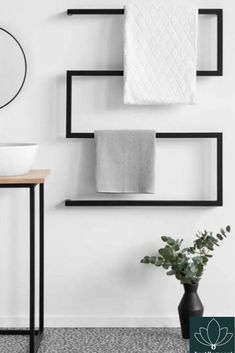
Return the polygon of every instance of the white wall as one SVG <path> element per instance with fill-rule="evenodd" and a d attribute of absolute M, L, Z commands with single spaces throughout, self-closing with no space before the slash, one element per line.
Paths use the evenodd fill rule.
<path fill-rule="evenodd" d="M 186 243 L 192 241 L 195 231 L 202 229 L 217 230 L 223 225 L 234 224 L 235 172 L 233 152 L 235 145 L 234 139 L 235 117 L 234 92 L 235 61 L 234 0 L 219 1 L 203 0 L 196 2 L 199 7 L 224 7 L 224 77 L 198 78 L 198 104 L 194 106 L 163 108 L 132 108 L 128 110 L 121 105 L 121 83 L 113 84 L 116 94 L 106 98 L 96 110 L 104 127 L 103 117 L 113 119 L 115 127 L 152 127 L 159 131 L 222 131 L 224 135 L 224 208 L 64 208 L 64 199 L 77 197 L 79 192 L 87 192 L 94 187 L 93 166 L 93 149 L 91 141 L 65 140 L 65 70 L 70 69 L 118 69 L 122 67 L 122 18 L 109 18 L 69 17 L 65 15 L 66 8 L 93 7 L 123 7 L 122 1 L 95 0 L 91 1 L 65 0 L 36 1 L 24 0 L 2 0 L 0 6 L 1 27 L 8 29 L 18 38 L 25 50 L 28 62 L 28 73 L 26 83 L 21 93 L 12 104 L 0 111 L 0 141 L 34 141 L 41 145 L 36 167 L 53 169 L 46 188 L 46 287 L 45 298 L 46 324 L 52 326 L 127 326 L 178 325 L 177 306 L 182 295 L 182 287 L 172 278 L 167 278 L 163 270 L 138 263 L 142 256 L 153 253 L 161 246 L 160 235 L 183 236 Z M 0 235 L 1 239 L 0 256 L 0 325 L 27 324 L 28 304 L 28 196 L 25 190 L 0 190 Z M 200 284 L 200 295 L 205 307 L 205 314 L 234 316 L 235 312 L 235 281 L 233 270 L 235 263 L 234 251 L 235 241 L 233 235 L 217 251 Z M 88 115 L 81 116 L 82 128 L 92 130 L 90 119 L 96 119 L 95 111 L 91 108 Z M 196 158 L 193 150 L 192 158 Z"/>

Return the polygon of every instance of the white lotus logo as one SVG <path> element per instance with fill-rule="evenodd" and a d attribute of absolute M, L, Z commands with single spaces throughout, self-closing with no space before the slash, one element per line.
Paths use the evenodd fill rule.
<path fill-rule="evenodd" d="M 224 345 L 229 342 L 232 338 L 233 337 L 233 333 L 228 333 L 228 329 L 227 327 L 223 327 L 221 328 L 217 320 L 213 318 L 209 323 L 208 322 L 207 328 L 201 327 L 199 328 L 199 332 L 194 334 L 195 337 L 197 341 L 203 345 L 208 346 L 210 346 L 212 350 L 215 350 L 217 346 L 218 347 Z"/>

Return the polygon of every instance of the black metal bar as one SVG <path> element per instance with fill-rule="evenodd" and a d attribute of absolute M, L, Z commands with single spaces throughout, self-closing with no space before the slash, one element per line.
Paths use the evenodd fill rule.
<path fill-rule="evenodd" d="M 42 183 L 40 184 L 39 185 L 39 237 L 40 235 L 39 244 L 39 328 L 40 332 L 43 332 L 44 328 L 44 184 Z"/>
<path fill-rule="evenodd" d="M 72 121 L 71 117 L 72 103 L 72 76 L 71 72 L 67 71 L 66 84 L 66 122 L 66 136 L 69 136 L 72 130 Z"/>
<path fill-rule="evenodd" d="M 67 15 L 123 15 L 124 13 L 124 9 L 68 9 L 67 11 Z"/>
<path fill-rule="evenodd" d="M 29 188 L 33 185 L 35 184 L 15 184 L 9 183 L 11 184 L 0 184 L 0 188 Z"/>
<path fill-rule="evenodd" d="M 197 71 L 197 76 L 223 76 L 223 9 L 200 9 L 198 14 L 207 15 L 216 15 L 217 17 L 217 69 L 215 70 L 209 70 Z"/>
<path fill-rule="evenodd" d="M 28 329 L 0 329 L 0 335 L 28 335 L 30 334 L 30 330 Z M 39 330 L 35 330 L 35 334 L 36 336 L 39 335 Z"/>
<path fill-rule="evenodd" d="M 206 9 L 199 9 L 198 11 L 199 15 L 217 15 L 217 70 L 197 70 L 197 76 L 223 76 L 223 9 Z M 123 15 L 125 11 L 122 9 L 68 9 L 67 12 L 68 15 Z"/>
<path fill-rule="evenodd" d="M 67 74 L 72 77 L 73 76 L 123 76 L 124 73 L 123 70 L 69 70 L 68 69 Z"/>
<path fill-rule="evenodd" d="M 33 184 L 30 189 L 30 318 L 29 322 L 30 332 L 30 343 L 29 341 L 30 349 L 30 353 L 35 353 L 35 349 L 34 351 L 35 345 L 35 187 Z"/>
<path fill-rule="evenodd" d="M 93 133 L 79 132 L 72 132 L 72 77 L 75 76 L 122 76 L 124 71 L 120 70 L 69 70 L 67 71 L 66 82 L 67 82 L 66 87 L 66 137 L 69 138 L 92 138 L 94 137 Z M 217 55 L 221 58 L 219 63 L 221 66 L 222 62 L 222 56 L 221 52 Z M 217 71 L 209 71 L 213 74 L 211 75 L 217 76 Z M 222 65 L 219 69 L 221 74 L 222 72 Z M 203 75 L 207 76 L 204 71 L 203 70 Z"/>
<path fill-rule="evenodd" d="M 125 11 L 124 9 L 116 9 L 112 8 L 110 9 L 68 9 L 67 11 L 67 15 L 122 15 L 126 12 Z M 219 9 L 199 9 L 198 12 L 200 14 L 217 14 Z"/>
<path fill-rule="evenodd" d="M 217 18 L 217 55 L 217 66 L 218 76 L 223 76 L 223 10 L 219 10 Z"/>
<path fill-rule="evenodd" d="M 156 133 L 156 138 L 181 138 L 217 138 L 220 134 L 221 133 L 213 132 L 168 132 L 164 133 Z M 69 137 L 72 138 L 94 138 L 94 133 L 71 133 Z"/>
<path fill-rule="evenodd" d="M 84 133 L 86 132 L 76 133 L 69 132 L 66 134 L 66 138 L 94 138 L 94 133 Z"/>
<path fill-rule="evenodd" d="M 208 76 L 212 77 L 223 76 L 219 73 L 218 68 L 217 70 L 213 70 L 197 71 L 197 76 L 203 76 L 207 77 Z"/>
<path fill-rule="evenodd" d="M 71 114 L 72 96 L 72 76 L 121 76 L 124 72 L 121 70 L 98 70 L 94 71 L 82 70 L 76 70 L 72 71 L 67 71 L 67 102 L 66 107 L 67 105 L 66 112 L 66 138 L 94 138 L 94 133 L 90 132 L 89 133 L 85 132 L 72 132 L 72 118 Z M 205 133 L 201 133 L 195 132 L 197 133 L 157 133 L 156 136 L 158 138 L 187 138 L 187 137 L 191 138 L 195 137 L 196 138 L 210 138 L 217 137 L 217 133 L 211 133 L 213 132 Z"/>
<path fill-rule="evenodd" d="M 124 71 L 122 70 L 70 70 L 66 72 L 69 72 L 71 76 L 124 76 Z M 206 70 L 202 71 L 198 70 L 197 72 L 197 76 L 220 76 L 222 75 L 218 75 L 218 70 Z M 217 55 L 218 56 L 220 53 L 217 54 Z M 208 74 L 209 72 L 210 74 L 210 75 Z"/>
<path fill-rule="evenodd" d="M 35 351 L 36 353 L 40 345 L 41 341 L 43 338 L 43 332 L 39 332 L 39 334 L 35 336 L 34 353 Z"/>
<path fill-rule="evenodd" d="M 74 137 L 72 131 L 72 77 L 75 76 L 123 76 L 123 70 L 68 70 L 66 76 L 66 137 L 69 138 Z M 86 136 L 86 133 L 80 133 L 82 134 L 76 137 L 83 138 L 92 137 L 90 133 L 89 136 Z"/>
<path fill-rule="evenodd" d="M 65 202 L 65 206 L 160 206 L 164 207 L 167 206 L 167 207 L 171 206 L 175 207 L 176 206 L 188 206 L 186 207 L 193 206 L 191 207 L 198 206 L 221 206 L 221 204 L 216 200 L 66 200 Z"/>
<path fill-rule="evenodd" d="M 216 206 L 223 206 L 223 137 L 222 133 L 214 132 L 182 132 L 170 133 L 156 133 L 156 138 L 196 138 L 201 139 L 208 138 L 216 138 L 217 142 L 217 200 L 65 200 L 65 206 L 127 206 L 169 206 L 184 206 L 191 207 L 198 206 L 196 207 L 205 206 L 209 207 Z M 95 134 L 90 134 L 92 138 Z"/>
<path fill-rule="evenodd" d="M 221 207 L 223 204 L 223 136 L 224 135 L 220 134 L 217 139 L 217 199 Z"/>
<path fill-rule="evenodd" d="M 218 13 L 223 9 L 215 8 L 203 8 L 198 10 L 200 15 L 218 15 Z"/>

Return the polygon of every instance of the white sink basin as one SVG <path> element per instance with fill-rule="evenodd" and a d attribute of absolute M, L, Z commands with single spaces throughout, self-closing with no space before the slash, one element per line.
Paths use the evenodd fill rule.
<path fill-rule="evenodd" d="M 27 174 L 31 169 L 36 157 L 39 146 L 37 144 L 25 143 L 0 143 L 0 176 L 13 176 Z"/>

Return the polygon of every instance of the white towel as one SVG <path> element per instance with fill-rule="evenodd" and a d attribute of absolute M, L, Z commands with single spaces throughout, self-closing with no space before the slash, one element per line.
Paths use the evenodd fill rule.
<path fill-rule="evenodd" d="M 193 104 L 196 100 L 197 40 L 197 32 L 198 10 L 183 0 L 174 1 L 167 4 L 167 0 L 163 2 L 157 0 L 153 3 L 147 4 L 130 4 L 125 7 L 125 29 L 124 52 L 124 104 Z"/>
<path fill-rule="evenodd" d="M 107 130 L 103 131 L 95 131 L 96 153 L 96 186 L 97 192 L 112 193 L 154 193 L 155 169 L 155 131 L 149 130 Z"/>

